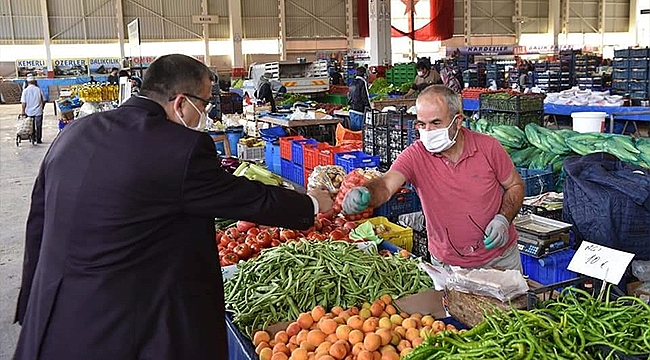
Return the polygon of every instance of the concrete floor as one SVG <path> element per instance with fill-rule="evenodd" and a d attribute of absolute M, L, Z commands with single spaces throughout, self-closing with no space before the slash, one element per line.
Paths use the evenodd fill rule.
<path fill-rule="evenodd" d="M 17 116 L 20 112 L 20 105 L 0 105 L 0 360 L 11 359 L 18 337 L 20 327 L 13 323 L 17 296 L 19 291 L 22 268 L 25 225 L 30 203 L 31 190 L 41 162 L 48 148 L 58 131 L 57 121 L 53 113 L 52 104 L 47 104 L 45 111 L 43 131 L 43 143 L 35 146 L 27 142 L 22 142 L 18 148 L 15 143 L 15 126 Z"/>

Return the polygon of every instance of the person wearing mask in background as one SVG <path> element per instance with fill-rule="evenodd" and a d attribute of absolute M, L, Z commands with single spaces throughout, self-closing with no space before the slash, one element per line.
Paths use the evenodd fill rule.
<path fill-rule="evenodd" d="M 257 89 L 255 93 L 255 98 L 262 101 L 265 104 L 269 103 L 271 107 L 271 112 L 276 114 L 277 110 L 270 81 L 273 76 L 269 73 L 264 73 L 260 78 Z"/>
<path fill-rule="evenodd" d="M 212 82 L 211 94 L 210 103 L 214 105 L 208 115 L 209 118 L 215 120 L 220 121 L 222 116 L 221 110 L 220 97 L 220 93 L 221 91 L 219 82 L 219 78 L 217 73 L 213 73 Z"/>
<path fill-rule="evenodd" d="M 207 133 L 199 131 L 207 116 L 213 75 L 205 65 L 190 56 L 173 54 L 159 57 L 148 67 L 140 92 L 116 109 L 90 115 L 67 126 L 45 156 L 35 183 L 27 227 L 22 283 L 16 318 L 22 325 L 14 360 L 115 360 L 119 359 L 210 360 L 227 358 L 228 350 L 222 275 L 219 267 L 214 218 L 229 218 L 294 229 L 307 229 L 313 225 L 315 213 L 330 211 L 333 201 L 326 190 L 312 190 L 309 195 L 231 175 L 220 168 L 213 141 Z"/>
<path fill-rule="evenodd" d="M 38 144 L 42 143 L 43 110 L 46 103 L 45 97 L 41 89 L 37 86 L 34 77 L 30 75 L 26 79 L 26 83 L 29 85 L 22 91 L 21 98 L 21 115 L 31 117 L 34 119 L 34 130 L 36 139 Z"/>
<path fill-rule="evenodd" d="M 126 70 L 120 70 L 118 73 L 118 79 L 124 77 L 130 78 L 131 77 L 130 73 Z M 118 81 L 119 83 L 119 80 Z"/>
<path fill-rule="evenodd" d="M 389 171 L 380 178 L 369 181 L 365 186 L 352 188 L 346 195 L 342 205 L 343 212 L 347 214 L 360 213 L 368 207 L 377 208 L 397 192 L 404 183 L 411 183 L 419 194 L 425 218 L 428 237 L 428 247 L 434 262 L 467 268 L 498 267 L 522 271 L 517 241 L 518 236 L 512 221 L 518 213 L 524 199 L 524 185 L 508 154 L 498 141 L 492 137 L 471 131 L 462 125 L 463 118 L 462 101 L 460 95 L 443 86 L 431 86 L 423 91 L 416 100 L 417 116 L 416 126 L 421 138 L 400 154 Z"/>
<path fill-rule="evenodd" d="M 130 78 L 131 84 L 131 95 L 138 95 L 143 82 L 141 78 L 137 76 L 133 76 Z"/>
<path fill-rule="evenodd" d="M 409 98 L 413 96 L 416 92 L 421 92 L 426 88 L 431 85 L 438 84 L 442 84 L 442 80 L 440 75 L 438 71 L 433 68 L 429 58 L 423 58 L 418 59 L 416 66 L 417 71 L 417 75 L 411 88 L 404 96 L 405 98 Z"/>
<path fill-rule="evenodd" d="M 118 73 L 119 69 L 115 67 L 114 66 L 111 70 L 109 75 L 107 79 L 107 83 L 110 84 L 119 84 L 119 78 Z"/>
<path fill-rule="evenodd" d="M 444 85 L 452 90 L 457 93 L 461 93 L 463 87 L 460 82 L 457 75 L 459 70 L 455 64 L 454 60 L 448 60 L 444 62 L 440 75 Z"/>
<path fill-rule="evenodd" d="M 348 103 L 350 107 L 349 112 L 350 126 L 350 130 L 355 131 L 359 131 L 363 129 L 365 109 L 371 107 L 370 103 L 367 83 L 365 79 L 367 73 L 365 67 L 358 67 L 356 70 L 356 76 L 353 80 L 349 88 L 348 97 Z"/>

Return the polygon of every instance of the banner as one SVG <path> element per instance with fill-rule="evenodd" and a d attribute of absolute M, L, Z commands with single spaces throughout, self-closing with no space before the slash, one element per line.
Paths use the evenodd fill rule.
<path fill-rule="evenodd" d="M 42 59 L 20 59 L 16 61 L 16 71 L 17 77 L 26 77 L 28 73 L 36 77 L 47 77 L 47 64 L 46 60 Z"/>
<path fill-rule="evenodd" d="M 137 68 L 141 67 L 145 68 L 150 66 L 150 65 L 154 60 L 158 58 L 158 56 L 143 56 L 139 57 L 133 57 L 129 60 L 131 60 L 131 67 L 133 68 Z M 203 63 L 205 63 L 205 56 L 203 55 L 189 55 L 191 56 Z"/>
<path fill-rule="evenodd" d="M 84 76 L 88 76 L 88 59 L 53 59 L 54 71 L 54 77 L 69 77 Z"/>
<path fill-rule="evenodd" d="M 417 29 L 413 30 L 414 24 L 409 20 L 409 29 L 403 30 L 399 29 L 391 25 L 391 37 L 400 37 L 405 36 L 418 41 L 440 41 L 448 39 L 453 36 L 454 28 L 454 0 L 430 0 L 430 21 L 425 25 Z M 416 11 L 411 6 L 407 7 L 406 15 L 412 15 L 409 13 Z"/>
<path fill-rule="evenodd" d="M 97 75 L 106 75 L 110 74 L 111 68 L 121 69 L 121 62 L 120 58 L 89 58 L 89 67 L 90 75 L 94 76 Z"/>

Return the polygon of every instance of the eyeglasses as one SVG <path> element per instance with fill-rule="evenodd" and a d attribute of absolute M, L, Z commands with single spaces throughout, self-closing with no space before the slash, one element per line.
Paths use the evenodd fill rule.
<path fill-rule="evenodd" d="M 186 96 L 186 97 L 201 101 L 201 102 L 205 103 L 204 109 L 206 114 L 210 113 L 210 111 L 214 108 L 215 104 L 210 100 L 191 94 L 187 93 L 183 93 L 180 95 Z M 178 95 L 169 98 L 169 101 L 174 101 L 178 96 Z"/>
<path fill-rule="evenodd" d="M 478 240 L 475 245 L 467 246 L 462 249 L 464 253 L 461 253 L 455 246 L 450 237 L 449 233 L 448 228 L 445 228 L 446 233 L 448 241 L 451 246 L 454 250 L 460 257 L 467 256 L 471 254 L 477 250 L 480 249 L 482 241 Z M 478 228 L 485 237 L 487 237 L 485 230 L 469 215 L 468 217 L 473 224 Z"/>

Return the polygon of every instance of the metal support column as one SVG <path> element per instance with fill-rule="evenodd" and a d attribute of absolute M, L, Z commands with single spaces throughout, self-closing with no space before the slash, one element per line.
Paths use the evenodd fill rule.
<path fill-rule="evenodd" d="M 232 43 L 232 55 L 231 59 L 232 63 L 232 68 L 243 68 L 242 36 L 242 29 L 241 0 L 228 0 L 229 6 L 230 39 Z"/>
<path fill-rule="evenodd" d="M 375 65 L 386 66 L 391 65 L 392 60 L 391 39 L 391 19 L 390 0 L 369 0 L 368 6 L 369 8 L 369 21 L 370 51 L 371 65 Z"/>
<path fill-rule="evenodd" d="M 209 45 L 210 39 L 209 28 L 209 24 L 205 23 L 202 26 L 202 33 L 204 44 L 204 51 L 205 65 L 209 67 L 211 66 L 210 52 Z M 202 15 L 209 15 L 209 9 L 208 0 L 202 0 L 201 5 Z"/>
<path fill-rule="evenodd" d="M 345 0 L 346 8 L 346 30 L 347 46 L 347 50 L 353 49 L 354 33 L 354 17 L 353 0 Z"/>
<path fill-rule="evenodd" d="M 116 24 L 119 44 L 120 58 L 123 59 L 125 58 L 125 47 L 124 49 L 125 41 L 124 29 L 123 16 L 123 5 L 122 0 L 115 0 L 116 12 Z"/>
<path fill-rule="evenodd" d="M 279 12 L 279 37 L 278 42 L 279 40 L 279 52 L 281 61 L 285 61 L 287 56 L 286 43 L 286 38 L 287 34 L 286 27 L 286 5 L 285 0 L 278 0 Z"/>
<path fill-rule="evenodd" d="M 553 36 L 553 45 L 558 45 L 558 36 L 560 32 L 561 24 L 561 7 L 560 0 L 549 0 L 548 19 L 548 33 Z"/>
<path fill-rule="evenodd" d="M 568 33 L 568 27 L 570 15 L 570 0 L 561 0 L 561 12 L 562 16 L 561 21 L 562 26 L 561 27 L 561 32 L 566 36 Z"/>
<path fill-rule="evenodd" d="M 521 38 L 522 26 L 523 21 L 522 20 L 522 0 L 515 0 L 515 17 L 517 18 L 515 24 L 515 32 L 516 38 L 514 43 L 519 44 Z"/>
<path fill-rule="evenodd" d="M 45 51 L 46 51 L 46 58 L 48 73 L 48 77 L 53 77 L 53 66 L 50 45 L 51 47 L 51 39 L 49 22 L 49 18 L 47 4 L 47 0 L 40 0 L 43 31 Z"/>
<path fill-rule="evenodd" d="M 604 45 L 604 38 L 606 22 L 606 7 L 607 5 L 606 0 L 599 0 L 598 9 L 598 31 L 600 35 L 600 49 L 601 53 Z"/>
<path fill-rule="evenodd" d="M 472 5 L 471 4 L 471 0 L 465 0 L 463 1 L 464 13 L 464 18 L 463 22 L 464 28 L 464 44 L 466 45 L 470 45 L 471 29 L 471 9 Z"/>
<path fill-rule="evenodd" d="M 638 36 L 637 21 L 637 16 L 638 12 L 637 5 L 637 0 L 629 0 L 629 20 L 628 31 L 630 36 L 633 44 L 638 44 L 639 42 Z"/>

